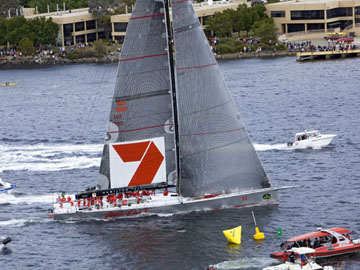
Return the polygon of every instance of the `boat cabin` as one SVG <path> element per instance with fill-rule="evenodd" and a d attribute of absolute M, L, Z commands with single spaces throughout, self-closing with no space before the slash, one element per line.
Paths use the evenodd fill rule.
<path fill-rule="evenodd" d="M 304 132 L 300 132 L 295 134 L 295 141 L 300 141 L 305 140 L 310 138 L 319 136 L 320 134 L 319 130 L 307 131 L 305 130 Z"/>
<path fill-rule="evenodd" d="M 350 235 L 351 231 L 343 228 L 334 228 L 326 230 L 319 229 L 318 231 L 290 238 L 285 242 L 281 244 L 282 250 L 287 251 L 293 248 L 302 247 L 306 247 L 316 249 L 323 247 L 327 247 L 333 245 L 338 245 L 342 246 L 351 243 L 351 239 Z"/>

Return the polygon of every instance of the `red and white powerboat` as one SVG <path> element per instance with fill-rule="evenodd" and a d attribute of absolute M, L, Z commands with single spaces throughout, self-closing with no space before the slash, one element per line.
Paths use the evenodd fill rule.
<path fill-rule="evenodd" d="M 307 247 L 315 250 L 314 254 L 308 254 L 317 258 L 323 258 L 354 253 L 360 251 L 360 239 L 352 240 L 350 236 L 351 231 L 344 228 L 336 227 L 338 228 L 324 229 L 319 228 L 317 231 L 293 237 L 281 244 L 282 251 L 270 253 L 270 257 L 275 259 L 282 260 L 284 256 L 284 253 L 294 247 Z"/>

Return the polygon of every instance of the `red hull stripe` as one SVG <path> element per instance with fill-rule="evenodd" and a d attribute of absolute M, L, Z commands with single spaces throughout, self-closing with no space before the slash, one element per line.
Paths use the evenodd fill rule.
<path fill-rule="evenodd" d="M 237 128 L 239 129 L 229 130 L 222 131 L 216 132 L 209 132 L 203 133 L 187 134 L 182 134 L 179 136 L 191 136 L 206 135 L 213 135 L 227 133 L 238 131 L 243 129 L 245 128 Z"/>
<path fill-rule="evenodd" d="M 179 1 L 175 1 L 171 3 L 173 4 L 176 4 L 181 3 L 188 2 L 191 0 L 183 0 Z"/>
<path fill-rule="evenodd" d="M 164 124 L 162 125 L 158 125 L 145 127 L 134 129 L 125 130 L 115 131 L 107 132 L 107 134 L 118 133 L 126 132 L 130 132 L 142 130 L 153 128 L 155 128 L 167 126 L 172 126 L 172 124 Z"/>
<path fill-rule="evenodd" d="M 118 61 L 122 62 L 125 61 L 129 61 L 143 59 L 153 57 L 163 56 L 167 56 L 167 53 L 162 53 L 164 54 L 158 54 L 145 56 L 132 58 L 125 59 L 121 59 Z"/>
<path fill-rule="evenodd" d="M 178 72 L 180 70 L 197 69 L 204 68 L 211 66 L 217 65 L 217 63 L 213 63 L 213 64 L 204 65 L 200 66 L 196 66 L 188 67 L 177 68 Z"/>
<path fill-rule="evenodd" d="M 130 18 L 130 20 L 134 20 L 148 18 L 157 17 L 164 16 L 164 13 L 160 13 L 162 14 L 155 14 L 151 15 L 143 16 L 138 17 Z"/>

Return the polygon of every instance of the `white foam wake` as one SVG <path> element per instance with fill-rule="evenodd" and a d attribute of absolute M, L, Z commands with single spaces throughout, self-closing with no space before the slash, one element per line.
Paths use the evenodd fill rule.
<path fill-rule="evenodd" d="M 35 195 L 19 195 L 17 196 L 13 194 L 1 194 L 0 197 L 0 205 L 3 204 L 50 204 L 55 202 L 57 197 L 60 194 L 55 194 Z"/>
<path fill-rule="evenodd" d="M 13 219 L 0 221 L 0 227 L 6 227 L 11 226 L 12 228 L 17 227 L 22 227 L 29 223 L 35 223 L 47 221 L 45 219 L 37 217 L 28 217 L 30 218 Z M 50 218 L 49 221 L 51 221 Z"/>
<path fill-rule="evenodd" d="M 292 148 L 288 146 L 287 145 L 286 143 L 278 144 L 257 144 L 255 143 L 253 144 L 256 151 L 261 151 L 278 150 L 291 150 Z"/>
<path fill-rule="evenodd" d="M 98 144 L 78 145 L 53 145 L 40 144 L 36 145 L 15 145 L 0 145 L 0 172 L 7 170 L 18 170 L 41 171 L 53 171 L 77 169 L 88 168 L 95 166 L 99 166 L 100 162 L 100 155 L 103 145 Z"/>
<path fill-rule="evenodd" d="M 219 263 L 215 265 L 211 265 L 209 268 L 211 269 L 211 267 L 215 270 L 230 270 L 241 269 L 261 269 L 270 265 L 274 262 L 272 259 L 268 258 L 262 258 L 257 257 L 253 258 L 243 258 L 238 260 L 230 261 L 226 261 Z"/>

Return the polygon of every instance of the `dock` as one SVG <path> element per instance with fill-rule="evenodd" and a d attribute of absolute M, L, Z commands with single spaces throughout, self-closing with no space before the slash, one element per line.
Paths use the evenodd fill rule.
<path fill-rule="evenodd" d="M 319 60 L 337 59 L 341 58 L 360 57 L 360 49 L 356 49 L 354 50 L 331 51 L 326 51 L 306 52 L 300 52 L 296 54 L 296 57 L 297 61 Z"/>

